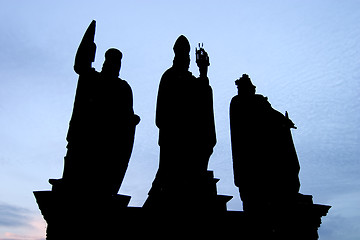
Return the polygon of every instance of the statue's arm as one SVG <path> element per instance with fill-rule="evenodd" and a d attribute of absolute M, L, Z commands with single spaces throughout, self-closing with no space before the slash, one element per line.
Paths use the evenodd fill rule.
<path fill-rule="evenodd" d="M 166 119 L 165 114 L 169 114 L 167 110 L 167 106 L 172 103 L 167 102 L 169 101 L 169 97 L 168 96 L 169 92 L 167 81 L 167 72 L 166 74 L 165 72 L 160 81 L 157 98 L 156 110 L 156 114 L 155 121 L 157 127 L 160 128 L 163 126 L 164 119 L 165 117 Z"/>
<path fill-rule="evenodd" d="M 195 52 L 196 56 L 196 61 L 198 68 L 199 66 L 200 78 L 207 78 L 208 68 L 210 65 L 208 53 L 204 50 L 203 46 L 200 46 L 200 42 L 199 44 L 199 49 L 196 48 Z"/>
<path fill-rule="evenodd" d="M 131 123 L 134 125 L 138 125 L 141 119 L 140 118 L 137 114 L 134 113 L 133 104 L 133 93 L 131 88 L 129 84 L 127 83 L 126 82 L 127 94 L 129 100 L 129 104 L 128 108 L 130 113 L 129 115 L 131 116 Z"/>
<path fill-rule="evenodd" d="M 90 24 L 85 33 L 80 44 L 75 57 L 74 69 L 77 74 L 83 74 L 91 70 L 92 68 L 92 62 L 94 62 L 96 50 L 96 45 L 94 41 L 96 23 L 94 19 Z"/>

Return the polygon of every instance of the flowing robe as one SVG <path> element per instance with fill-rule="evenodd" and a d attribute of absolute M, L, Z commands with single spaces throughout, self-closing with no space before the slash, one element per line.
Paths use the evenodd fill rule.
<path fill-rule="evenodd" d="M 230 106 L 230 121 L 234 176 L 235 184 L 239 189 L 241 198 L 245 206 L 249 204 L 259 204 L 267 202 L 280 201 L 284 201 L 295 198 L 299 190 L 300 185 L 298 175 L 300 168 L 287 119 L 284 115 L 272 108 L 266 97 L 257 94 L 249 97 L 235 96 L 232 100 Z"/>
<path fill-rule="evenodd" d="M 153 187 L 157 182 L 161 189 L 179 191 L 179 189 L 188 188 L 194 185 L 197 179 L 206 174 L 207 167 L 210 156 L 216 143 L 216 138 L 213 107 L 212 90 L 209 84 L 208 78 L 196 78 L 188 71 L 181 71 L 174 66 L 164 73 L 161 79 L 158 92 L 156 115 L 156 124 L 159 129 L 160 161 L 159 168 Z"/>
<path fill-rule="evenodd" d="M 90 70 L 80 74 L 77 87 L 72 117 L 71 118 L 67 138 L 68 143 L 67 147 L 68 151 L 65 160 L 63 179 L 75 187 L 85 191 L 90 189 L 101 192 L 116 194 L 119 189 L 127 168 L 133 145 L 134 139 L 135 127 L 138 122 L 134 114 L 133 107 L 133 98 L 131 89 L 127 82 L 118 78 L 112 79 L 107 79 L 100 73 L 91 68 Z"/>

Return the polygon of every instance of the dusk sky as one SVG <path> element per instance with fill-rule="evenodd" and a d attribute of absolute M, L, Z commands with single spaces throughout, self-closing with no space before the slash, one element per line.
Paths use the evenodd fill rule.
<path fill-rule="evenodd" d="M 172 65 L 173 55 L 172 46 L 179 35 L 184 34 L 191 43 L 191 60 L 190 71 L 197 77 L 199 73 L 195 61 L 195 48 L 199 42 L 203 42 L 211 62 L 208 75 L 213 89 L 217 142 L 209 167 L 220 180 L 217 185 L 219 193 L 233 196 L 227 207 L 231 210 L 243 210 L 238 191 L 233 182 L 229 121 L 229 102 L 237 92 L 234 81 L 244 73 L 248 74 L 257 88 L 258 93 L 267 96 L 273 107 L 281 112 L 288 111 L 291 118 L 298 128 L 292 132 L 301 167 L 300 173 L 301 193 L 313 195 L 314 203 L 332 205 L 328 215 L 324 217 L 319 232 L 321 240 L 354 240 L 360 237 L 360 46 L 360 0 L 310 0 L 198 1 L 194 0 L 168 1 L 3 1 L 0 10 L 0 217 L 0 240 L 10 239 L 45 240 L 46 225 L 37 206 L 32 190 L 51 190 L 48 178 L 61 178 L 63 169 L 63 158 L 66 153 L 66 134 L 71 115 L 78 76 L 73 70 L 74 57 L 84 32 L 93 19 L 97 21 L 95 41 L 98 47 L 94 67 L 100 72 L 106 49 L 113 47 L 120 49 L 123 55 L 120 77 L 131 85 L 134 97 L 134 110 L 142 119 L 137 128 L 134 147 L 128 170 L 119 193 L 132 196 L 130 206 L 143 206 L 158 167 L 159 148 L 157 144 L 158 130 L 154 123 L 157 91 L 160 78 L 164 71 Z"/>

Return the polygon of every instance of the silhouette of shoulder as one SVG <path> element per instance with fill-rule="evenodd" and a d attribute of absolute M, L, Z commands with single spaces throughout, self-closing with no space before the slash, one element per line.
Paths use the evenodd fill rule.
<path fill-rule="evenodd" d="M 130 102 L 132 108 L 133 100 L 133 95 L 132 90 L 130 86 L 127 81 L 122 79 L 118 78 L 118 82 L 119 82 L 121 88 L 123 88 L 123 91 L 127 93 L 125 94 L 129 96 L 126 96 Z"/>
<path fill-rule="evenodd" d="M 249 103 L 254 104 L 252 103 L 266 105 L 269 107 L 271 107 L 271 105 L 269 101 L 268 102 L 268 98 L 260 94 L 255 94 L 252 96 L 248 97 L 248 96 L 246 97 L 238 95 L 234 96 L 231 101 L 231 102 L 232 105 L 237 104 L 245 103 L 243 104 Z"/>
<path fill-rule="evenodd" d="M 260 94 L 255 94 L 254 97 L 257 101 L 268 102 L 269 104 L 268 99 L 268 98 Z"/>
<path fill-rule="evenodd" d="M 161 81 L 162 82 L 167 81 L 171 81 L 171 79 L 182 78 L 180 79 L 189 78 L 195 78 L 190 71 L 179 71 L 175 68 L 173 67 L 171 67 L 165 71 L 162 76 Z"/>
<path fill-rule="evenodd" d="M 130 86 L 127 81 L 120 78 L 118 78 L 118 81 L 120 85 L 126 89 L 131 92 L 132 90 Z"/>

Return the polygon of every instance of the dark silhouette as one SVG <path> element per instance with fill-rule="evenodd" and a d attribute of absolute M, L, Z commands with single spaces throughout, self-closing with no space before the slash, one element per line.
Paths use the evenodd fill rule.
<path fill-rule="evenodd" d="M 252 83 L 248 75 L 244 74 L 235 82 L 238 88 L 238 95 L 233 98 L 230 105 L 230 118 L 231 136 L 235 184 L 239 189 L 244 211 L 249 215 L 259 233 L 268 236 L 270 232 L 278 239 L 288 238 L 290 234 L 293 239 L 300 239 L 305 236 L 309 239 L 317 239 L 317 227 L 320 226 L 319 217 L 324 216 L 330 207 L 313 204 L 311 195 L 303 195 L 299 193 L 300 184 L 298 176 L 300 168 L 290 129 L 295 127 L 294 123 L 289 119 L 287 111 L 284 115 L 272 108 L 266 97 L 255 93 L 256 88 Z M 296 232 L 302 232 L 297 237 L 292 236 Z"/>
<path fill-rule="evenodd" d="M 196 78 L 188 70 L 190 62 L 190 45 L 186 37 L 182 35 L 176 41 L 173 48 L 175 55 L 172 67 L 167 70 L 163 75 L 161 79 L 158 92 L 156 114 L 156 124 L 159 129 L 160 161 L 159 168 L 155 179 L 152 188 L 149 193 L 149 198 L 145 206 L 150 204 L 152 197 L 159 196 L 165 196 L 169 197 L 168 202 L 174 204 L 174 201 L 179 201 L 182 195 L 185 191 L 191 194 L 201 195 L 202 186 L 206 180 L 207 169 L 209 158 L 216 143 L 216 139 L 213 108 L 212 92 L 207 75 L 207 70 L 209 65 L 209 59 L 207 54 L 202 47 L 196 51 L 197 60 L 196 61 L 200 71 L 200 77 Z M 183 199 L 182 205 L 188 200 Z"/>
<path fill-rule="evenodd" d="M 226 204 L 233 197 L 217 194 L 216 184 L 219 179 L 214 178 L 213 172 L 207 170 L 209 160 L 216 142 L 212 93 L 207 74 L 210 59 L 201 45 L 196 51 L 196 61 L 201 74 L 197 79 L 188 70 L 190 62 L 190 45 L 186 37 L 180 36 L 176 41 L 173 49 L 175 54 L 173 65 L 162 76 L 159 87 L 156 114 L 156 124 L 159 129 L 160 161 L 159 168 L 148 197 L 143 207 L 129 207 L 130 196 L 117 194 L 124 177 L 133 147 L 135 129 L 141 118 L 134 114 L 132 92 L 129 85 L 118 77 L 121 66 L 122 52 L 111 47 L 105 54 L 105 60 L 100 73 L 91 67 L 95 57 L 96 47 L 94 42 L 95 26 L 94 20 L 86 31 L 76 54 L 74 69 L 79 75 L 74 106 L 67 137 L 67 151 L 62 179 L 51 179 L 52 191 L 33 191 L 42 214 L 47 223 L 47 240 L 74 239 L 113 239 L 121 235 L 135 238 L 146 237 L 168 238 L 168 232 L 176 233 L 178 237 L 186 238 L 190 235 L 200 239 L 227 238 L 238 236 L 242 239 L 317 239 L 317 229 L 330 206 L 313 204 L 311 197 L 299 193 L 299 165 L 290 130 L 295 127 L 291 120 L 271 107 L 266 98 L 255 93 L 255 87 L 247 75 L 243 75 L 236 83 L 240 93 L 232 99 L 230 110 L 231 130 L 235 183 L 239 189 L 245 212 L 227 211 Z"/>
<path fill-rule="evenodd" d="M 235 184 L 239 189 L 245 210 L 256 209 L 265 202 L 269 203 L 283 201 L 286 199 L 295 199 L 299 190 L 300 185 L 298 175 L 300 168 L 296 152 L 293 143 L 291 135 L 290 128 L 295 128 L 293 122 L 285 115 L 272 108 L 266 97 L 255 93 L 255 87 L 252 83 L 248 75 L 244 74 L 236 83 L 238 87 L 238 95 L 232 99 L 230 107 L 230 116 L 233 162 L 235 180 Z"/>
<path fill-rule="evenodd" d="M 91 22 L 81 42 L 75 58 L 74 70 L 79 76 L 74 105 L 73 113 L 70 122 L 67 138 L 68 142 L 63 174 L 63 178 L 59 181 L 52 180 L 55 189 L 63 189 L 80 193 L 94 190 L 101 195 L 113 195 L 117 194 L 125 174 L 133 147 L 135 127 L 141 119 L 134 114 L 132 90 L 128 83 L 118 77 L 121 66 L 122 53 L 118 49 L 111 48 L 105 54 L 105 60 L 100 74 L 91 66 L 95 56 L 96 46 L 94 42 L 95 28 L 95 21 Z"/>

